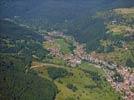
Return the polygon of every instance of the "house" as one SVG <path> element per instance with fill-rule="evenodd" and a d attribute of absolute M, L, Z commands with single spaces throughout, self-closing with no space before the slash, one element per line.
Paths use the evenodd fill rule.
<path fill-rule="evenodd" d="M 112 24 L 116 24 L 117 22 L 118 21 L 114 20 L 113 19 Z"/>

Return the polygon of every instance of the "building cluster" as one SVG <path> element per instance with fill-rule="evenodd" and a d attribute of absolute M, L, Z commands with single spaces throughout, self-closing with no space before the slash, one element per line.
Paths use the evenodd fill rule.
<path fill-rule="evenodd" d="M 61 57 L 63 56 L 61 52 L 60 51 L 60 46 L 58 45 L 55 46 L 55 41 L 52 39 L 46 41 L 49 43 L 49 47 L 45 48 L 49 51 L 50 51 L 50 54 L 56 57 L 62 58 Z"/>
<path fill-rule="evenodd" d="M 65 55 L 63 59 L 66 61 L 68 66 L 75 67 L 79 65 L 80 63 L 81 65 L 81 60 L 77 55 L 71 54 L 67 54 L 69 55 Z"/>
<path fill-rule="evenodd" d="M 116 71 L 122 75 L 123 77 L 123 82 L 120 82 L 114 81 L 112 77 L 115 73 L 114 71 L 106 70 L 105 68 L 105 71 L 107 75 L 107 80 L 115 90 L 121 93 L 123 93 L 124 96 L 123 97 L 124 100 L 133 100 L 134 96 L 134 92 L 131 90 L 134 86 L 134 73 L 129 71 L 127 68 L 121 67 L 120 68 L 116 68 Z"/>
<path fill-rule="evenodd" d="M 134 86 L 134 72 L 129 71 L 129 69 L 121 66 L 120 67 L 113 63 L 106 61 L 102 60 L 97 56 L 94 54 L 89 54 L 85 52 L 84 46 L 78 43 L 76 43 L 76 48 L 73 52 L 72 54 L 63 54 L 60 52 L 60 48 L 52 47 L 54 48 L 48 48 L 48 49 L 52 55 L 56 56 L 62 59 L 64 59 L 64 61 L 66 61 L 68 65 L 72 67 L 76 67 L 76 66 L 80 65 L 83 60 L 94 64 L 97 65 L 98 65 L 103 69 L 106 74 L 107 81 L 111 84 L 111 86 L 117 90 L 118 91 L 122 93 L 124 93 L 124 97 L 122 97 L 126 100 L 134 100 L 134 94 L 132 90 L 131 92 L 131 88 L 133 88 Z M 113 77 L 113 75 L 117 72 L 123 76 L 124 81 L 122 82 L 118 82 L 114 81 L 112 77 Z M 51 42 L 51 45 L 54 45 L 54 41 L 50 40 L 48 41 Z"/>
<path fill-rule="evenodd" d="M 129 70 L 128 68 L 122 67 L 117 69 L 118 73 L 120 73 L 123 77 L 124 75 L 124 82 L 118 84 L 118 86 L 119 88 L 117 89 L 124 92 L 124 99 L 127 100 L 133 100 L 134 98 L 134 94 L 132 90 L 130 89 L 134 88 L 134 72 Z"/>
<path fill-rule="evenodd" d="M 134 99 L 134 92 L 130 89 L 134 88 L 134 73 L 132 69 L 130 72 L 130 69 L 122 66 L 119 67 L 115 64 L 100 60 L 93 56 L 89 55 L 86 60 L 88 60 L 88 61 L 97 65 L 100 65 L 106 74 L 107 76 L 107 80 L 111 85 L 113 88 L 122 93 L 124 93 L 124 100 L 134 100 L 133 97 Z M 122 82 L 115 82 L 112 77 L 117 71 L 122 77 L 123 75 L 123 79 L 124 81 Z"/>
<path fill-rule="evenodd" d="M 53 32 L 48 32 L 49 37 L 50 36 L 52 36 L 55 37 L 53 36 L 58 37 L 56 36 L 64 37 L 64 33 L 63 32 L 55 31 L 51 31 Z"/>
<path fill-rule="evenodd" d="M 63 61 L 66 61 L 68 66 L 75 67 L 79 65 L 80 63 L 81 65 L 81 61 L 84 54 L 85 56 L 84 46 L 77 43 L 76 44 L 76 48 L 73 52 L 72 54 L 64 54 L 60 51 L 60 47 L 58 46 L 55 47 L 54 44 L 55 46 L 55 42 L 52 37 L 53 36 L 48 35 L 50 36 L 44 37 L 47 38 L 47 37 L 49 38 L 44 40 L 47 40 L 47 43 L 48 41 L 50 46 L 46 49 L 50 51 L 50 55 L 51 54 L 56 57 L 63 59 L 65 60 Z M 58 33 L 54 33 L 57 34 L 58 37 L 60 35 Z"/>
<path fill-rule="evenodd" d="M 44 38 L 45 41 L 50 41 L 50 42 L 54 40 L 51 36 L 49 36 L 45 35 Z"/>

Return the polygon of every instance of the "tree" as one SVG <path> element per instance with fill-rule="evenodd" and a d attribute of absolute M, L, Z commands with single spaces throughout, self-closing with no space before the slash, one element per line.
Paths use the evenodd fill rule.
<path fill-rule="evenodd" d="M 127 59 L 126 64 L 126 66 L 131 67 L 131 68 L 134 67 L 134 63 L 131 59 Z"/>
<path fill-rule="evenodd" d="M 62 68 L 49 67 L 48 69 L 48 73 L 50 77 L 54 80 L 58 78 L 60 78 L 66 76 L 68 73 L 66 69 Z"/>
<path fill-rule="evenodd" d="M 76 86 L 73 84 L 67 84 L 67 88 L 71 89 L 73 92 L 77 91 L 78 90 Z"/>

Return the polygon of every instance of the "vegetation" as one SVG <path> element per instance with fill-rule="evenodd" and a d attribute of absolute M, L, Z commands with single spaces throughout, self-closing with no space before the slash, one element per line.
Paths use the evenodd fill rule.
<path fill-rule="evenodd" d="M 54 79 L 61 78 L 67 75 L 68 73 L 65 69 L 61 68 L 50 67 L 49 69 L 48 67 L 48 73 L 50 77 L 54 80 Z"/>
<path fill-rule="evenodd" d="M 14 23 L 9 21 L 1 20 L 0 23 L 1 31 L 0 33 L 1 37 L 0 62 L 0 85 L 1 83 L 0 90 L 0 99 L 3 100 L 24 100 L 22 99 L 29 100 L 36 100 L 37 98 L 40 100 L 46 99 L 47 100 L 53 100 L 55 97 L 57 93 L 57 88 L 55 84 L 47 79 L 43 78 L 40 77 L 35 71 L 31 70 L 30 69 L 33 58 L 32 59 L 33 55 L 40 60 L 46 56 L 48 52 L 48 51 L 43 48 L 42 46 L 42 42 L 43 40 L 41 35 L 36 33 L 33 31 L 24 27 L 20 27 L 20 26 Z"/>
<path fill-rule="evenodd" d="M 87 50 L 90 51 L 95 50 L 97 49 L 99 45 L 99 41 L 105 36 L 106 31 L 104 19 L 100 17 L 96 17 L 96 13 L 100 11 L 104 11 L 104 12 L 110 9 L 122 7 L 133 7 L 134 2 L 132 1 L 134 0 L 124 0 L 122 1 L 118 0 L 114 1 L 110 0 L 103 0 L 97 1 L 99 0 L 89 1 L 76 0 L 68 1 L 63 0 L 61 1 L 51 1 L 47 0 L 43 1 L 43 0 L 38 1 L 38 5 L 35 0 L 33 1 L 22 1 L 16 2 L 16 0 L 8 0 L 6 1 L 2 0 L 0 3 L 2 11 L 1 12 L 1 16 L 4 17 L 11 16 L 16 22 L 21 24 L 25 24 L 31 27 L 35 30 L 39 31 L 43 30 L 48 31 L 59 30 L 65 32 L 65 33 L 73 35 L 76 39 L 77 40 L 81 42 L 87 43 Z M 18 4 L 22 5 L 17 8 L 18 7 L 13 7 L 10 5 L 20 5 Z M 107 14 L 108 16 L 112 14 Z M 110 17 L 112 19 L 113 17 L 114 16 Z M 35 5 L 34 7 L 32 6 Z"/>
<path fill-rule="evenodd" d="M 71 84 L 67 84 L 67 88 L 71 89 L 73 92 L 77 91 L 77 87 L 75 85 Z"/>
<path fill-rule="evenodd" d="M 134 67 L 134 63 L 131 59 L 127 59 L 126 64 L 126 66 L 130 67 Z"/>
<path fill-rule="evenodd" d="M 0 25 L 1 29 L 0 33 L 1 37 L 0 36 L 1 42 L 1 47 L 0 52 L 3 53 L 15 53 L 19 55 L 28 56 L 25 58 L 30 58 L 30 57 L 32 58 L 32 55 L 34 55 L 38 57 L 40 59 L 44 58 L 45 56 L 48 52 L 47 50 L 42 47 L 43 37 L 39 34 L 38 34 L 31 30 L 27 28 L 23 27 L 20 26 L 12 22 L 3 20 L 0 20 Z M 32 60 L 30 59 L 28 59 L 28 60 Z"/>
<path fill-rule="evenodd" d="M 53 45 L 46 41 L 44 43 L 44 37 L 47 32 L 58 31 L 65 33 L 67 35 L 72 35 L 78 42 L 82 43 L 86 43 L 87 52 L 94 52 L 105 61 L 113 62 L 113 63 L 126 66 L 133 68 L 134 62 L 134 43 L 133 39 L 134 27 L 134 15 L 133 11 L 134 1 L 132 0 L 84 0 L 39 0 L 37 3 L 37 0 L 1 0 L 0 3 L 1 14 L 0 15 L 0 100 L 45 100 L 111 100 L 121 100 L 120 94 L 115 92 L 108 82 L 106 80 L 105 74 L 102 69 L 98 68 L 98 66 L 93 65 L 87 62 L 82 62 L 78 67 L 74 68 L 68 67 L 65 61 L 61 58 L 53 57 L 50 53 L 46 48 L 53 47 L 53 48 L 58 47 L 61 53 L 66 54 L 72 53 L 72 52 L 75 47 L 73 44 L 71 39 L 66 40 L 65 38 L 54 37 L 55 40 Z M 123 77 L 118 73 L 112 76 L 115 82 L 120 82 L 124 81 Z M 37 62 L 34 66 L 33 62 Z M 130 8 L 123 8 L 128 7 Z"/>
<path fill-rule="evenodd" d="M 99 45 L 96 51 L 102 58 L 103 56 L 105 60 L 106 59 L 120 65 L 128 66 L 129 67 L 133 67 L 134 58 L 133 53 L 133 34 L 133 16 L 132 18 L 133 12 L 133 8 L 122 8 L 118 9 L 114 9 L 113 11 L 105 12 L 101 13 L 96 16 L 98 16 L 104 19 L 106 24 L 107 34 L 104 38 L 100 40 L 100 47 Z M 125 12 L 127 9 L 128 13 L 126 12 Z M 124 11 L 124 14 L 123 12 Z M 108 17 L 105 17 L 106 16 Z"/>
<path fill-rule="evenodd" d="M 65 76 L 61 77 L 61 76 L 54 80 L 53 81 L 56 85 L 58 89 L 58 94 L 56 96 L 56 100 L 60 100 L 65 99 L 65 100 L 72 99 L 74 100 L 78 98 L 81 100 L 86 99 L 96 100 L 97 97 L 100 100 L 106 100 L 104 99 L 113 100 L 119 100 L 120 97 L 117 92 L 116 94 L 115 92 L 111 87 L 109 83 L 105 80 L 105 76 L 104 72 L 100 69 L 96 67 L 93 67 L 95 66 L 88 63 L 84 62 L 78 67 L 76 68 L 67 67 L 54 64 L 50 66 L 51 65 L 44 65 L 44 67 L 38 67 L 34 69 L 39 75 L 40 76 L 47 79 L 52 80 L 52 78 L 50 77 L 48 69 L 53 69 L 55 71 L 54 69 L 58 70 L 60 69 L 64 69 L 69 73 Z M 89 71 L 91 71 L 91 73 L 95 73 L 95 75 L 93 74 L 91 75 L 85 72 L 84 70 Z M 98 80 L 94 79 L 93 75 L 95 77 L 97 72 L 97 77 L 101 78 Z M 37 66 L 40 66 L 38 63 Z"/>
<path fill-rule="evenodd" d="M 115 82 L 123 82 L 124 80 L 123 76 L 121 74 L 117 73 L 113 75 L 113 78 Z"/>
<path fill-rule="evenodd" d="M 131 87 L 131 90 L 134 94 L 134 87 Z"/>
<path fill-rule="evenodd" d="M 60 45 L 60 51 L 64 54 L 72 53 L 74 49 L 74 47 L 72 43 L 68 40 L 64 39 L 60 38 L 62 39 L 58 38 L 60 39 L 56 39 L 56 43 Z"/>
<path fill-rule="evenodd" d="M 5 55 L 1 54 L 0 63 L 0 82 L 1 86 L 0 95 L 0 99 L 3 100 L 21 100 L 25 99 L 26 100 L 37 100 L 35 99 L 44 100 L 42 99 L 49 100 L 53 100 L 55 97 L 57 93 L 57 88 L 54 83 L 44 78 L 42 78 L 39 76 L 38 76 L 36 72 L 32 70 L 28 70 L 28 72 L 26 71 L 27 67 L 31 67 L 29 66 L 25 66 L 23 58 L 16 56 L 9 55 Z"/>

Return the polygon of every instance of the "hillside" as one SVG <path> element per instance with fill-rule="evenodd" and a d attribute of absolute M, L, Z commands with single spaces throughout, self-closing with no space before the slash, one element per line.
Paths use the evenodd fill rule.
<path fill-rule="evenodd" d="M 133 100 L 134 96 L 134 0 L 37 0 L 1 0 L 0 3 L 0 100 Z"/>
<path fill-rule="evenodd" d="M 105 22 L 107 30 L 107 35 L 104 39 L 100 40 L 100 42 L 101 46 L 99 47 L 97 51 L 103 59 L 108 60 L 115 63 L 130 67 L 134 67 L 134 51 L 133 53 L 134 47 L 133 48 L 134 42 L 134 27 L 133 23 L 134 19 L 133 20 L 134 12 L 134 8 L 121 8 L 117 9 L 114 9 L 112 12 L 102 13 L 105 14 L 100 16 L 103 17 L 105 20 Z M 108 15 L 109 14 L 108 18 L 103 16 Z"/>
<path fill-rule="evenodd" d="M 0 99 L 3 100 L 37 100 L 37 99 L 42 100 L 51 100 L 56 97 L 57 92 L 57 88 L 55 84 L 47 79 L 40 77 L 37 73 L 32 70 L 31 70 L 28 72 L 26 72 L 26 67 L 28 67 L 31 65 L 26 65 L 24 64 L 24 60 L 25 58 L 19 56 L 19 57 L 14 55 L 4 54 L 0 54 L 0 65 L 1 63 L 0 71 L 1 69 L 0 76 L 1 74 L 0 81 L 0 85 L 1 83 L 0 89 L 1 87 L 0 94 Z"/>
<path fill-rule="evenodd" d="M 0 34 L 1 38 L 0 55 L 0 85 L 1 83 L 0 90 L 0 99 L 3 100 L 24 100 L 22 99 L 29 100 L 37 100 L 37 98 L 41 100 L 44 100 L 44 98 L 47 100 L 51 100 L 54 98 L 55 98 L 57 92 L 57 88 L 55 84 L 52 82 L 46 79 L 41 77 L 34 71 L 29 69 L 31 66 L 32 59 L 32 55 L 34 55 L 38 57 L 38 59 L 42 59 L 43 56 L 44 58 L 48 51 L 43 48 L 41 43 L 43 40 L 42 36 L 39 34 L 24 27 L 20 27 L 20 26 L 12 22 L 1 20 L 0 22 L 1 30 Z"/>
<path fill-rule="evenodd" d="M 1 89 L 0 94 L 1 94 L 0 98 L 5 100 L 12 99 L 12 100 L 17 99 L 24 100 L 22 99 L 29 100 L 36 100 L 37 98 L 40 100 L 53 100 L 55 97 L 57 100 L 62 99 L 70 100 L 80 99 L 80 100 L 84 99 L 88 99 L 90 100 L 99 98 L 113 100 L 118 100 L 120 97 L 111 87 L 107 82 L 105 79 L 105 75 L 100 69 L 93 67 L 95 65 L 91 65 L 88 63 L 84 63 L 84 62 L 78 67 L 74 69 L 75 68 L 68 67 L 68 66 L 65 61 L 59 58 L 51 56 L 47 50 L 45 49 L 50 48 L 51 48 L 47 42 L 46 40 L 40 39 L 39 38 L 39 37 L 43 36 L 27 28 L 19 26 L 20 25 L 8 21 L 2 20 L 1 23 L 2 29 L 1 33 L 2 38 L 1 51 L 1 63 L 0 61 L 1 67 Z M 69 37 L 66 41 L 64 38 L 53 37 L 56 39 L 58 47 L 61 46 L 60 49 L 63 54 L 68 54 L 72 53 L 72 49 L 70 49 L 71 44 L 72 46 L 73 40 L 72 42 L 68 42 Z M 100 78 L 96 80 L 92 77 L 97 77 Z M 41 51 L 36 51 L 39 50 L 43 50 L 43 52 Z M 62 46 L 66 46 L 63 49 Z M 41 52 L 41 55 L 37 54 Z M 101 93 L 103 89 L 103 93 L 99 94 Z M 80 83 L 83 82 L 84 80 L 84 83 Z M 20 46 L 20 48 L 17 47 Z M 24 47 L 22 46 L 25 45 Z M 40 44 L 40 49 L 39 47 Z M 7 47 L 2 47 L 5 46 Z"/>
<path fill-rule="evenodd" d="M 55 66 L 51 65 L 44 64 L 42 67 L 40 65 L 42 64 L 35 62 L 33 62 L 34 66 L 38 66 L 39 67 L 34 68 L 34 70 L 38 72 L 40 76 L 47 78 L 54 81 L 54 82 L 57 86 L 59 91 L 56 97 L 56 100 L 77 100 L 75 99 L 82 100 L 107 100 L 105 99 L 112 100 L 119 100 L 121 99 L 119 95 L 116 94 L 116 93 L 111 87 L 105 80 L 105 76 L 102 70 L 99 69 L 94 67 L 94 65 L 90 65 L 89 63 L 84 63 L 82 64 L 78 67 L 74 69 L 67 67 L 66 67 L 62 65 Z M 99 79 L 100 80 L 96 80 L 92 77 L 98 77 Z M 65 70 L 63 73 L 62 70 Z M 90 72 L 92 73 L 94 74 L 90 74 Z M 88 72 L 89 70 L 89 74 Z"/>
<path fill-rule="evenodd" d="M 35 1 L 37 0 L 28 0 L 30 1 L 24 0 L 5 0 L 7 1 L 3 0 L 0 3 L 0 7 L 1 11 L 0 18 L 5 18 L 5 17 L 13 19 L 17 21 L 18 23 L 22 23 L 27 24 L 37 30 L 43 30 L 48 31 L 59 30 L 65 32 L 66 34 L 70 34 L 74 36 L 77 40 L 78 41 L 83 42 L 88 44 L 87 47 L 88 51 L 96 50 L 98 48 L 99 44 L 99 40 L 103 38 L 105 34 L 105 30 L 104 20 L 100 18 L 94 18 L 95 14 L 100 11 L 106 11 L 110 9 L 116 8 L 129 7 L 133 7 L 134 5 L 134 1 L 132 0 L 91 0 L 93 1 L 85 0 L 58 0 L 38 0 L 38 2 Z M 91 40 L 93 41 L 88 41 Z M 96 46 L 93 45 L 95 44 Z"/>

